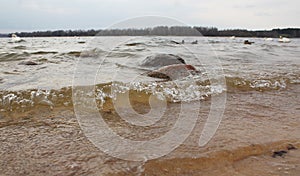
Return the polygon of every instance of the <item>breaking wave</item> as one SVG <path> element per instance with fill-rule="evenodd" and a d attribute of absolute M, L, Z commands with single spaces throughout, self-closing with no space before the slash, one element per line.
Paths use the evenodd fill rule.
<path fill-rule="evenodd" d="M 151 81 L 153 82 L 132 82 L 128 83 L 118 82 L 113 82 L 95 85 L 94 89 L 95 91 L 90 93 L 90 95 L 94 96 L 100 109 L 102 108 L 104 104 L 118 97 L 118 95 L 128 93 L 130 94 L 130 98 L 135 99 L 142 103 L 147 104 L 149 100 L 149 96 L 152 95 L 161 100 L 165 100 L 170 103 L 197 101 L 197 100 L 204 101 L 212 96 L 228 91 L 269 91 L 284 90 L 291 84 L 299 84 L 300 80 L 296 78 L 294 79 L 281 78 L 263 79 L 250 80 L 238 77 L 226 77 L 226 86 L 216 85 L 212 85 L 209 80 L 196 81 L 192 84 L 187 80 L 179 80 L 163 82 Z M 72 87 L 67 87 L 57 90 L 46 90 L 38 89 L 15 91 L 0 91 L 0 111 L 13 111 L 15 110 L 24 111 L 33 107 L 42 106 L 48 106 L 51 108 L 63 106 L 72 106 Z"/>

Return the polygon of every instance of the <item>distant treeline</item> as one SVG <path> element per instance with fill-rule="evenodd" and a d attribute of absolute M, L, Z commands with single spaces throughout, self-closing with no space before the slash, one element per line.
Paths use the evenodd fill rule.
<path fill-rule="evenodd" d="M 10 35 L 8 34 L 0 34 L 0 37 L 8 37 Z"/>
<path fill-rule="evenodd" d="M 272 29 L 274 30 L 263 30 L 251 31 L 243 29 L 235 29 L 219 30 L 214 27 L 196 27 L 174 26 L 172 27 L 162 26 L 152 28 L 136 29 L 116 29 L 94 30 L 95 29 L 87 30 L 67 30 L 47 31 L 25 32 L 19 32 L 15 34 L 21 37 L 49 37 L 56 36 L 54 37 L 65 36 L 96 36 L 94 35 L 103 36 L 202 36 L 200 35 L 207 36 L 225 36 L 248 37 L 268 37 L 277 38 L 280 36 L 295 38 L 300 37 L 300 28 Z M 0 34 L 0 37 L 7 37 L 11 36 L 11 34 Z"/>

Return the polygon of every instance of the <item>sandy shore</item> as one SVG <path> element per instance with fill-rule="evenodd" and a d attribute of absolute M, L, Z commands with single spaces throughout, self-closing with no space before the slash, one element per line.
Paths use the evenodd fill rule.
<path fill-rule="evenodd" d="M 205 147 L 198 147 L 196 142 L 199 138 L 201 123 L 197 124 L 190 137 L 180 146 L 176 150 L 161 158 L 145 162 L 132 162 L 120 160 L 107 155 L 94 146 L 84 135 L 80 129 L 72 107 L 57 107 L 52 110 L 47 107 L 39 107 L 24 113 L 2 113 L 0 117 L 0 175 L 118 175 L 229 175 L 250 175 L 278 176 L 287 175 L 300 176 L 300 149 L 288 150 L 289 143 L 296 148 L 300 148 L 300 125 L 299 88 L 295 87 L 291 91 L 261 93 L 256 91 L 244 93 L 229 92 L 224 117 L 218 130 L 213 139 Z M 199 114 L 205 114 L 209 109 L 209 101 L 202 103 L 203 108 Z M 284 156 L 271 156 L 277 151 L 285 150 Z M 112 117 L 113 113 L 103 112 L 104 117 Z"/>

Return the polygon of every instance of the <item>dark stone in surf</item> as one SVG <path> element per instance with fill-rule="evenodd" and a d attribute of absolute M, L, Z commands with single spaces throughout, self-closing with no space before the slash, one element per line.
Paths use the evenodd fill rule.
<path fill-rule="evenodd" d="M 246 41 L 245 39 L 244 44 L 246 44 L 250 45 L 254 43 L 255 42 L 251 42 L 247 40 Z"/>
<path fill-rule="evenodd" d="M 178 42 L 176 42 L 178 41 L 171 40 L 171 43 L 174 44 L 182 44 Z"/>
<path fill-rule="evenodd" d="M 197 72 L 195 68 L 191 65 L 181 64 L 172 64 L 174 65 L 165 66 L 158 69 L 150 72 L 147 74 L 148 76 L 158 78 L 171 80 L 183 78 L 188 76 Z"/>
<path fill-rule="evenodd" d="M 38 63 L 31 61 L 23 61 L 18 64 L 20 65 L 38 65 Z"/>
<path fill-rule="evenodd" d="M 172 54 L 156 54 L 158 55 L 150 56 L 146 57 L 142 63 L 140 65 L 144 67 L 149 67 L 156 68 L 156 69 L 164 66 L 176 64 L 185 64 L 185 60 L 180 57 Z"/>
<path fill-rule="evenodd" d="M 284 155 L 287 154 L 287 151 L 283 150 L 279 150 L 281 151 L 274 151 L 272 157 L 275 158 L 278 156 L 282 157 L 286 156 Z"/>

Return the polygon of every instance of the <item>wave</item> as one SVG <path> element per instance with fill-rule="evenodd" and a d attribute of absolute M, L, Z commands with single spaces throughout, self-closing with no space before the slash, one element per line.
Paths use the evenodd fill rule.
<path fill-rule="evenodd" d="M 0 53 L 0 62 L 4 62 L 15 61 L 23 60 L 30 56 L 30 54 L 25 52 L 21 53 L 17 53 L 13 52 L 11 53 Z"/>
<path fill-rule="evenodd" d="M 65 54 L 67 54 L 67 55 L 76 57 L 80 57 L 80 56 L 82 52 L 78 51 L 71 51 Z"/>
<path fill-rule="evenodd" d="M 137 100 L 143 104 L 148 104 L 150 95 L 154 96 L 160 100 L 172 103 L 183 102 L 187 102 L 199 100 L 204 100 L 212 95 L 218 94 L 224 92 L 225 88 L 218 86 L 192 84 L 186 81 L 174 81 L 170 82 L 133 82 L 129 83 L 115 82 L 95 85 L 95 91 L 88 93 L 94 96 L 100 109 L 104 107 L 106 103 L 110 104 L 113 99 L 119 98 L 121 94 L 129 93 L 131 98 Z M 0 111 L 25 111 L 32 108 L 40 106 L 49 106 L 50 108 L 64 106 L 72 106 L 72 87 L 67 87 L 57 90 L 47 90 L 37 89 L 17 91 L 4 91 L 0 92 Z"/>
<path fill-rule="evenodd" d="M 224 92 L 241 91 L 268 91 L 285 90 L 290 84 L 300 84 L 300 79 L 295 74 L 294 77 L 285 78 L 280 77 L 257 79 L 249 79 L 238 77 L 225 76 L 226 85 L 219 85 L 211 84 L 212 81 L 216 82 L 219 80 L 201 79 L 204 76 L 199 76 L 199 78 L 192 77 L 179 80 L 167 81 L 157 81 L 135 82 L 123 83 L 125 82 L 112 82 L 95 85 L 94 92 L 90 92 L 89 94 L 93 95 L 97 102 L 99 109 L 103 109 L 107 103 L 110 104 L 112 100 L 122 97 L 120 95 L 128 93 L 132 99 L 134 99 L 140 103 L 144 104 L 148 104 L 150 95 L 155 96 L 157 99 L 171 103 L 198 101 L 204 101 L 210 98 L 211 96 L 220 94 Z M 72 87 L 67 87 L 57 90 L 46 90 L 38 89 L 15 91 L 0 91 L 0 111 L 23 111 L 30 108 L 42 105 L 43 106 L 55 107 L 64 106 L 72 106 L 73 103 L 72 98 Z"/>
<path fill-rule="evenodd" d="M 27 41 L 23 39 L 19 39 L 21 40 L 12 40 L 7 43 L 22 43 Z"/>
<path fill-rule="evenodd" d="M 17 49 L 22 50 L 26 49 L 28 47 L 21 45 L 13 47 L 13 49 Z"/>
<path fill-rule="evenodd" d="M 59 90 L 50 90 L 34 89 L 30 90 L 14 91 L 4 91 L 0 92 L 0 110 L 1 112 L 8 111 L 18 111 L 23 112 L 34 107 L 37 107 L 41 105 L 44 106 L 50 106 L 48 107 L 52 108 L 55 106 L 67 106 L 72 103 L 71 96 L 72 96 L 71 92 L 71 88 L 63 88 Z"/>
<path fill-rule="evenodd" d="M 156 96 L 159 100 L 165 100 L 165 99 L 169 102 L 186 102 L 198 100 L 203 100 L 211 95 L 216 94 L 222 93 L 225 89 L 220 86 L 203 85 L 195 84 L 191 84 L 190 82 L 178 81 L 173 81 L 169 82 L 155 82 L 149 83 L 135 82 L 127 83 L 115 82 L 107 85 L 103 87 L 101 86 L 96 88 L 96 99 L 105 102 L 105 98 L 115 99 L 118 94 L 123 94 L 127 92 L 134 96 L 138 93 L 143 96 L 148 96 L 152 95 Z"/>
<path fill-rule="evenodd" d="M 299 84 L 300 82 L 300 81 L 299 77 L 289 77 L 291 78 L 283 77 L 266 78 L 256 79 L 249 79 L 237 77 L 226 77 L 226 86 L 228 90 L 250 91 L 254 90 L 257 91 L 264 91 L 281 90 L 286 89 L 289 84 Z"/>
<path fill-rule="evenodd" d="M 112 57 L 112 58 L 116 57 L 120 58 L 121 57 L 125 58 L 130 57 L 136 57 L 137 55 L 137 54 L 130 52 L 113 52 L 111 53 L 110 53 L 106 56 L 108 57 Z"/>
<path fill-rule="evenodd" d="M 101 54 L 105 54 L 105 51 L 104 51 L 100 49 L 90 49 L 92 50 L 76 51 L 71 51 L 62 53 L 55 51 L 44 51 L 26 52 L 28 51 L 20 52 L 8 52 L 0 53 L 0 62 L 4 62 L 13 61 L 23 60 L 32 57 L 37 57 L 40 55 L 48 55 L 47 57 L 65 56 L 78 57 L 83 57 L 81 58 L 90 57 L 97 57 Z M 134 54 L 128 53 L 117 53 L 116 56 L 124 57 L 133 55 Z M 15 46 L 18 47 L 14 49 L 22 50 L 26 48 L 25 46 Z"/>
<path fill-rule="evenodd" d="M 150 50 L 145 47 L 136 47 L 134 48 L 126 48 L 119 51 L 126 52 L 139 52 L 144 51 L 148 51 Z"/>
<path fill-rule="evenodd" d="M 124 45 L 129 46 L 133 46 L 144 45 L 144 43 L 138 42 L 134 42 L 130 43 L 127 43 Z"/>
<path fill-rule="evenodd" d="M 0 53 L 0 62 L 4 62 L 15 61 L 24 60 L 33 56 L 34 55 L 45 55 L 52 54 L 56 54 L 59 52 L 51 51 L 38 51 L 34 52 L 30 52 L 32 53 L 27 52 L 17 53 L 19 52 L 14 52 L 6 53 L 8 52 L 2 53 Z M 18 46 L 19 48 L 20 49 L 26 46 Z"/>
<path fill-rule="evenodd" d="M 38 55 L 43 55 L 52 54 L 56 54 L 59 52 L 53 51 L 35 51 L 37 52 L 33 52 L 29 54 Z"/>
<path fill-rule="evenodd" d="M 103 54 L 107 52 L 104 52 L 106 51 L 96 48 L 93 49 L 81 51 L 72 51 L 65 53 L 61 54 L 64 55 L 66 55 L 76 57 L 84 57 L 82 58 L 89 57 L 98 57 L 98 56 Z"/>

